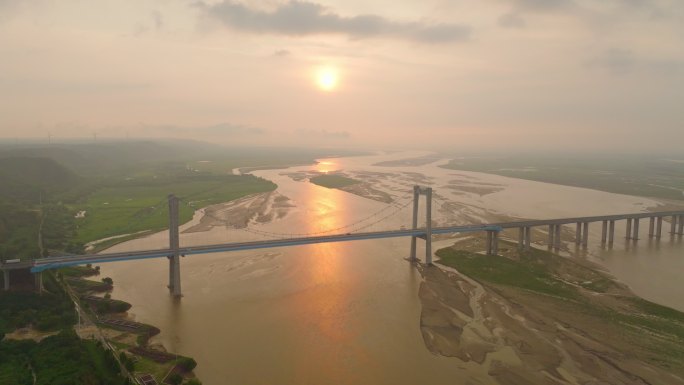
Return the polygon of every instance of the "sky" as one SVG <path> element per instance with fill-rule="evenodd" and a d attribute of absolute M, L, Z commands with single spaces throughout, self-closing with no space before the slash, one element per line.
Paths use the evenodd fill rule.
<path fill-rule="evenodd" d="M 520 149 L 621 151 L 681 151 L 684 135 L 684 0 L 524 0 L 438 1 L 374 0 L 249 1 L 117 0 L 0 0 L 0 138 L 126 138 L 190 138 L 230 145 L 266 145 L 433 149 Z"/>

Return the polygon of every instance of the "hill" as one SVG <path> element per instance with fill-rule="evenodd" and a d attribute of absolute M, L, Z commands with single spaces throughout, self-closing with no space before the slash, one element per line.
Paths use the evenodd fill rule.
<path fill-rule="evenodd" d="M 39 157 L 9 157 L 0 159 L 0 199 L 6 199 L 23 202 L 32 203 L 40 202 L 42 196 L 63 192 L 80 182 L 81 178 L 65 167 L 51 159 Z"/>

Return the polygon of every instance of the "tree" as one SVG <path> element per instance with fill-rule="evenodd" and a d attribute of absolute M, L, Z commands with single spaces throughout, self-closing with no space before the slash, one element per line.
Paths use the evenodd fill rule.
<path fill-rule="evenodd" d="M 113 285 L 113 281 L 112 278 L 108 277 L 104 277 L 103 279 L 102 277 L 102 282 L 107 284 L 109 285 Z"/>
<path fill-rule="evenodd" d="M 173 374 L 169 375 L 167 382 L 172 385 L 179 385 L 182 383 L 183 379 L 184 378 L 180 375 L 176 373 L 171 373 Z"/>
<path fill-rule="evenodd" d="M 189 372 L 193 370 L 197 365 L 196 361 L 192 358 L 188 357 L 183 357 L 178 359 L 177 363 L 179 367 L 181 367 L 184 371 Z"/>

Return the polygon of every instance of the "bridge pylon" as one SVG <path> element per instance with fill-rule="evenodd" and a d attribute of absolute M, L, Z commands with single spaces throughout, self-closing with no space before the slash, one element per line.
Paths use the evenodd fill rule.
<path fill-rule="evenodd" d="M 180 264 L 180 255 L 179 250 L 180 246 L 179 241 L 179 199 L 173 194 L 168 195 L 169 215 L 169 248 L 172 253 L 168 256 L 169 262 L 169 283 L 168 288 L 173 297 L 181 297 L 182 294 L 181 289 Z"/>
<path fill-rule="evenodd" d="M 410 259 L 412 262 L 417 260 L 416 256 L 417 242 L 417 238 L 421 238 L 425 239 L 425 263 L 432 266 L 432 188 L 415 185 L 413 193 L 413 206 L 412 229 L 415 230 L 418 228 L 418 217 L 420 196 L 423 195 L 426 197 L 426 212 L 425 216 L 426 220 L 425 234 L 424 237 L 419 235 L 412 236 L 411 241 Z"/>

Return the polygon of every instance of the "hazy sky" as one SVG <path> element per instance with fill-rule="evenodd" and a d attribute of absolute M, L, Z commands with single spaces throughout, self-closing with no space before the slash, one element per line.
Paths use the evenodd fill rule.
<path fill-rule="evenodd" d="M 549 149 L 681 149 L 684 142 L 684 0 L 485 0 L 475 1 L 335 0 L 292 1 L 72 0 L 0 0 L 0 137 L 87 137 L 192 137 L 229 144 L 269 144 L 386 147 L 498 147 L 525 148 L 540 144 Z M 331 91 L 322 89 L 317 80 L 337 83 Z M 327 80 L 316 79 L 322 68 L 328 68 Z"/>

